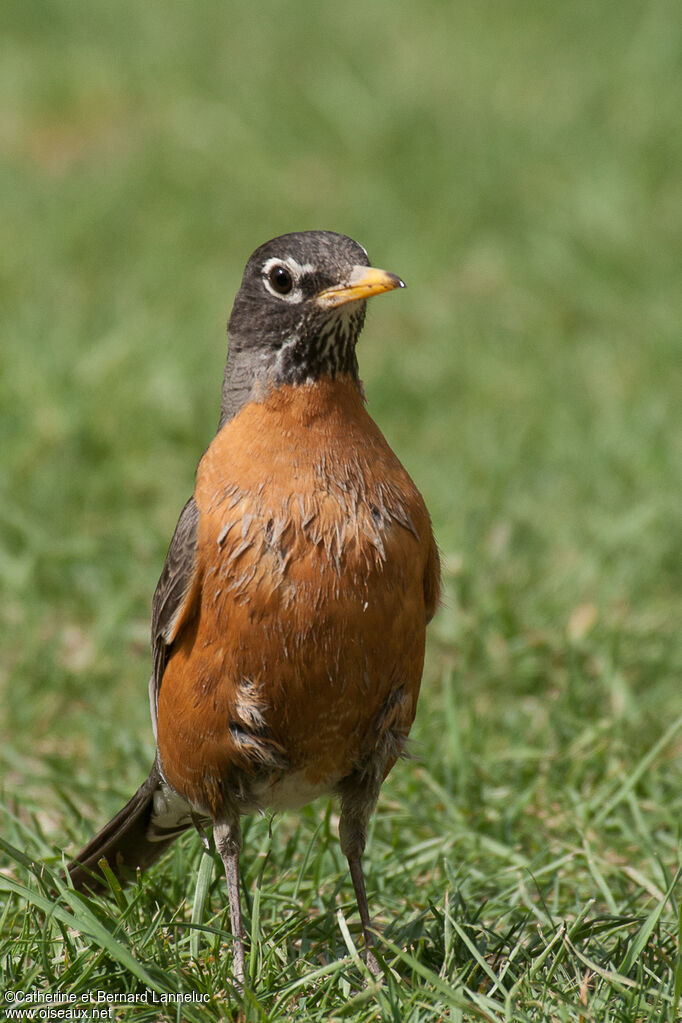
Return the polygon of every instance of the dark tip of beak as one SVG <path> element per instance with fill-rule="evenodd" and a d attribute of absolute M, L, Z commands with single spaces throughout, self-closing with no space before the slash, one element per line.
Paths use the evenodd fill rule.
<path fill-rule="evenodd" d="M 405 282 L 397 275 L 391 272 L 385 271 L 381 271 L 384 275 L 387 285 L 387 291 L 391 288 L 395 289 L 400 288 L 405 288 L 406 286 Z"/>

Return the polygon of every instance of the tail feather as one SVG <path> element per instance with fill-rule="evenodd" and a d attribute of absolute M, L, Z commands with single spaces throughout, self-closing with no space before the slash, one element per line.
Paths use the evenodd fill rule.
<path fill-rule="evenodd" d="M 107 888 L 98 867 L 99 860 L 106 859 L 113 874 L 123 883 L 133 875 L 138 867 L 143 871 L 157 860 L 176 837 L 192 825 L 193 819 L 190 807 L 170 793 L 155 762 L 148 777 L 122 810 L 97 834 L 86 844 L 68 865 L 67 869 L 74 887 L 78 891 L 89 890 L 95 894 Z"/>

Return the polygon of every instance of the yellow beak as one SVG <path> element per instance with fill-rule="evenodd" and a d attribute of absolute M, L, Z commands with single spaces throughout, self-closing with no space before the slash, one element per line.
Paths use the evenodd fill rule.
<path fill-rule="evenodd" d="M 374 295 L 399 288 L 405 287 L 404 282 L 396 275 L 384 270 L 372 267 L 356 266 L 351 273 L 348 285 L 338 285 L 322 290 L 316 297 L 315 302 L 324 308 L 333 308 L 349 302 L 364 300 Z"/>

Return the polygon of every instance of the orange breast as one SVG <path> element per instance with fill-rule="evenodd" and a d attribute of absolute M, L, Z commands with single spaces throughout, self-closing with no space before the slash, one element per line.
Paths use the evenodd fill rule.
<path fill-rule="evenodd" d="M 435 552 L 428 515 L 418 492 L 364 408 L 361 397 L 351 381 L 324 381 L 300 387 L 280 388 L 261 403 L 251 403 L 221 429 L 199 465 L 195 495 L 200 512 L 198 546 L 199 574 L 195 605 L 171 649 L 159 695 L 157 739 L 166 779 L 185 797 L 215 815 L 249 777 L 260 803 L 304 802 L 352 771 L 379 740 L 382 727 L 406 735 L 414 717 L 423 664 L 426 619 L 425 580 Z M 295 791 L 282 796 L 287 778 L 296 778 Z"/>

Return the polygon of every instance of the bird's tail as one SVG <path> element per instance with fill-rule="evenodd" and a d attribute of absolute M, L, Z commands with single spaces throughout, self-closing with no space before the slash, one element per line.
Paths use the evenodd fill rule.
<path fill-rule="evenodd" d="M 137 868 L 144 870 L 158 858 L 178 835 L 197 822 L 189 804 L 167 787 L 156 762 L 147 779 L 124 807 L 98 834 L 87 843 L 68 865 L 67 869 L 75 889 L 81 891 L 87 889 L 95 893 L 107 889 L 98 865 L 100 860 L 106 859 L 113 874 L 123 883 L 133 876 Z"/>

